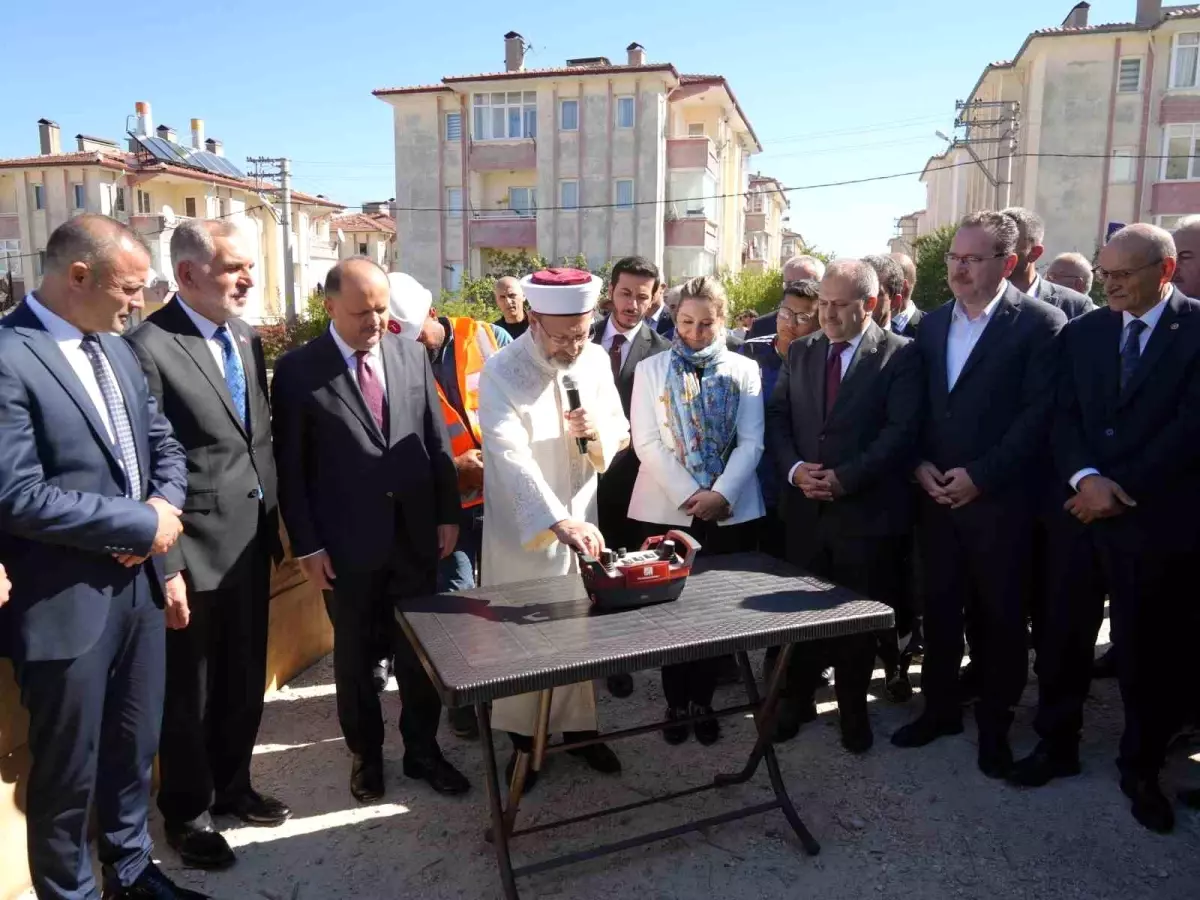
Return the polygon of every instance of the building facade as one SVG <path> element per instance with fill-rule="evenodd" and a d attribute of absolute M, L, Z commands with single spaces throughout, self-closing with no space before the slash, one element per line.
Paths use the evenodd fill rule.
<path fill-rule="evenodd" d="M 335 215 L 329 221 L 329 228 L 336 237 L 340 258 L 366 256 L 390 271 L 396 264 L 396 225 L 389 209 L 395 200 L 366 202 L 361 206 L 362 211 Z"/>
<path fill-rule="evenodd" d="M 784 222 L 790 205 L 782 184 L 775 178 L 755 173 L 749 179 L 745 218 L 745 266 L 751 270 L 760 271 L 777 268 L 783 255 Z"/>
<path fill-rule="evenodd" d="M 671 64 L 649 64 L 640 45 L 630 44 L 626 64 L 615 65 L 605 58 L 572 59 L 562 68 L 524 69 L 524 40 L 514 32 L 505 35 L 506 71 L 491 74 L 444 77 L 440 84 L 376 90 L 374 94 L 394 108 L 396 180 L 395 220 L 398 267 L 432 288 L 456 289 L 464 274 L 484 274 L 489 250 L 538 253 L 556 262 L 582 255 L 595 270 L 614 257 L 636 253 L 658 262 L 670 279 L 741 268 L 749 155 L 762 150 L 728 83 L 720 76 L 679 74 Z"/>

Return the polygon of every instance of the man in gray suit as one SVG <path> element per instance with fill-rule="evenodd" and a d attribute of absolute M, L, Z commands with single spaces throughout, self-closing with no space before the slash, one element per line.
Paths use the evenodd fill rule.
<path fill-rule="evenodd" d="M 1010 283 L 1023 293 L 1050 304 L 1062 310 L 1069 320 L 1096 309 L 1095 305 L 1087 295 L 1040 277 L 1035 266 L 1044 253 L 1045 226 L 1041 217 L 1031 210 L 1019 207 L 1010 207 L 1001 212 L 1016 223 L 1019 235 L 1017 250 L 1018 263 L 1009 278 Z"/>

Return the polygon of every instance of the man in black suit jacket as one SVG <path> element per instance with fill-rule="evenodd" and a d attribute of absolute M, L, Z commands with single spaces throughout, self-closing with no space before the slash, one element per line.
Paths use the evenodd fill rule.
<path fill-rule="evenodd" d="M 0 652 L 12 659 L 29 721 L 30 769 L 26 815 L 30 872 L 38 898 L 89 900 L 99 897 L 88 846 L 89 821 L 94 808 L 107 899 L 168 900 L 202 896 L 176 887 L 155 868 L 147 825 L 152 764 L 158 744 L 164 672 L 164 590 L 161 558 L 177 541 L 186 485 L 186 457 L 148 388 L 132 349 L 118 337 L 141 302 L 150 259 L 144 244 L 127 226 L 102 216 L 84 215 L 58 227 L 47 242 L 43 285 L 0 323 L 0 551 L 13 585 L 10 600 L 0 608 Z M 183 610 L 173 609 L 170 624 L 178 628 Z"/>
<path fill-rule="evenodd" d="M 1041 217 L 1031 210 L 1018 207 L 1011 207 L 1003 210 L 1003 214 L 1013 219 L 1018 228 L 1017 264 L 1009 279 L 1011 284 L 1021 292 L 1061 309 L 1069 321 L 1097 308 L 1090 297 L 1068 287 L 1051 282 L 1038 275 L 1036 263 L 1044 254 L 1045 225 Z"/>
<path fill-rule="evenodd" d="M 924 314 L 915 304 L 912 299 L 916 284 L 916 267 L 914 261 L 908 254 L 897 252 L 889 255 L 900 265 L 904 281 L 900 294 L 894 297 L 890 323 L 892 331 L 904 337 L 915 338 L 920 321 Z"/>
<path fill-rule="evenodd" d="M 183 509 L 184 536 L 165 558 L 168 595 L 179 595 L 191 613 L 187 626 L 167 634 L 167 683 L 160 753 L 159 809 L 163 813 L 167 838 L 189 868 L 217 869 L 234 863 L 234 853 L 213 825 L 210 811 L 233 815 L 252 825 L 277 826 L 291 815 L 286 806 L 251 789 L 250 764 L 263 708 L 271 563 L 282 560 L 266 371 L 261 342 L 254 330 L 237 317 L 245 308 L 253 261 L 240 244 L 237 229 L 227 221 L 186 220 L 173 231 L 170 248 L 179 290 L 173 299 L 149 317 L 130 337 L 154 396 L 188 454 L 188 490 Z"/>
<path fill-rule="evenodd" d="M 457 476 L 431 366 L 424 346 L 387 333 L 390 287 L 386 273 L 374 261 L 358 256 L 338 263 L 326 278 L 326 306 L 331 318 L 330 330 L 278 360 L 273 381 L 273 426 L 281 511 L 294 553 L 307 578 L 323 591 L 334 632 L 334 664 L 339 721 L 352 756 L 351 793 L 363 803 L 383 796 L 383 720 L 372 674 L 380 640 L 379 625 L 403 600 L 435 594 L 438 561 L 455 550 L 460 512 Z M 389 622 L 402 705 L 400 728 L 405 744 L 404 773 L 427 781 L 439 793 L 456 794 L 466 792 L 469 783 L 442 755 L 435 737 L 442 707 L 432 684 L 393 617 Z"/>
<path fill-rule="evenodd" d="M 1051 597 L 1036 729 L 1042 740 L 1035 752 L 1016 766 L 1010 780 L 1034 787 L 1079 771 L 1078 743 L 1096 633 L 1107 590 L 1125 718 L 1118 761 L 1122 790 L 1132 801 L 1132 813 L 1146 827 L 1163 833 L 1173 828 L 1174 812 L 1157 784 L 1169 742 L 1183 720 L 1185 684 L 1194 683 L 1192 648 L 1198 623 L 1191 572 L 1200 542 L 1200 521 L 1194 513 L 1200 501 L 1200 305 L 1171 286 L 1176 250 L 1169 234 L 1143 223 L 1116 232 L 1098 258 L 1110 306 L 1073 322 L 1063 331 L 1061 374 L 1053 439 L 1057 472 L 1056 496 L 1061 513 L 1051 529 L 1053 570 L 1048 592 Z"/>
<path fill-rule="evenodd" d="M 1025 611 L 1030 576 L 1031 532 L 1036 511 L 1039 464 L 1047 446 L 1055 380 L 1055 339 L 1066 318 L 1060 310 L 1018 292 L 1006 279 L 1016 263 L 1017 227 L 1011 218 L 995 212 L 981 212 L 963 218 L 947 256 L 950 287 L 956 299 L 924 317 L 915 342 L 924 366 L 926 398 L 916 477 L 925 495 L 919 498 L 917 532 L 925 589 L 924 713 L 892 736 L 896 746 L 923 746 L 938 737 L 963 731 L 956 681 L 963 654 L 964 604 L 977 624 L 980 638 L 971 649 L 983 680 L 975 715 L 979 729 L 979 768 L 990 777 L 1004 777 L 1013 763 L 1007 735 L 1027 674 Z"/>
<path fill-rule="evenodd" d="M 834 260 L 821 283 L 819 313 L 823 330 L 791 343 L 768 406 L 766 435 L 787 485 L 782 500 L 788 561 L 893 606 L 903 579 L 913 500 L 908 479 L 919 427 L 922 386 L 919 361 L 909 341 L 878 326 L 871 316 L 881 288 L 873 268 L 862 260 Z M 780 718 L 779 738 L 788 740 L 811 715 L 817 678 L 825 664 L 834 663 L 843 745 L 852 752 L 866 752 L 873 740 L 867 712 L 867 696 L 876 646 L 873 634 L 798 647 L 789 674 L 789 689 Z"/>

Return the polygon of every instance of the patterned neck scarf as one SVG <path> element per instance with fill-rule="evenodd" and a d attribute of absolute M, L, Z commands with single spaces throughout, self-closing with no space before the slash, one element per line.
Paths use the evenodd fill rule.
<path fill-rule="evenodd" d="M 740 398 L 739 387 L 731 375 L 717 371 L 726 354 L 725 334 L 721 330 L 710 345 L 698 351 L 690 349 L 678 333 L 674 340 L 667 372 L 664 398 L 668 424 L 676 446 L 676 454 L 680 462 L 704 490 L 710 490 L 723 471 L 736 440 L 736 421 Z"/>

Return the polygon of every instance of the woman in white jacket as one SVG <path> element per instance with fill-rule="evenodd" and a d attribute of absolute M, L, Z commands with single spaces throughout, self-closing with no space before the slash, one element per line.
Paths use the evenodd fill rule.
<path fill-rule="evenodd" d="M 727 299 L 719 279 L 709 276 L 691 279 L 682 286 L 672 350 L 643 360 L 636 369 L 630 417 L 632 443 L 641 464 L 629 507 L 628 517 L 643 524 L 645 537 L 682 527 L 702 544 L 702 554 L 710 555 L 754 550 L 764 506 L 756 471 L 763 449 L 764 412 L 759 369 L 753 361 L 727 350 L 725 323 Z M 717 659 L 663 667 L 662 680 L 671 720 L 710 713 L 717 676 Z M 720 737 L 719 720 L 710 717 L 695 724 L 697 741 L 712 744 Z M 675 745 L 687 739 L 688 726 L 666 728 L 664 738 Z"/>

